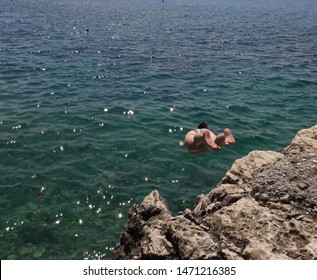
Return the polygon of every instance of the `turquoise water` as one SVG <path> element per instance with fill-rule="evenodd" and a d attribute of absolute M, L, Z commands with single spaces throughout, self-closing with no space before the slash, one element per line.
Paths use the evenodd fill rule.
<path fill-rule="evenodd" d="M 297 130 L 316 124 L 317 75 L 317 3 L 312 0 L 251 0 L 173 0 L 157 1 L 134 0 L 18 1 L 1 0 L 0 23 L 0 252 L 1 259 L 88 259 L 111 258 L 111 250 L 118 241 L 132 205 L 141 202 L 144 196 L 156 189 L 166 198 L 174 214 L 193 205 L 197 195 L 209 192 L 219 181 L 234 161 L 255 149 L 280 151 L 290 142 Z M 237 140 L 236 146 L 225 148 L 221 151 L 192 156 L 178 146 L 186 132 L 205 118 L 217 134 L 227 127 L 231 128 Z"/>

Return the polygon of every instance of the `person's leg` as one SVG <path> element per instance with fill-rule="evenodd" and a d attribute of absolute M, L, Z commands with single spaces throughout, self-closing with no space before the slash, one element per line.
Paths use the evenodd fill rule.
<path fill-rule="evenodd" d="M 226 128 L 224 131 L 225 137 L 226 135 L 225 142 L 224 144 L 227 145 L 231 145 L 235 144 L 235 139 L 231 133 L 230 129 Z"/>
<path fill-rule="evenodd" d="M 216 139 L 217 139 L 216 135 L 209 130 L 207 128 L 205 131 L 204 129 L 203 135 L 206 143 L 210 148 L 214 150 L 218 150 L 222 148 L 221 147 L 217 142 L 216 144 Z"/>
<path fill-rule="evenodd" d="M 235 140 L 231 133 L 230 129 L 226 128 L 225 130 L 224 128 L 224 133 L 222 133 L 216 136 L 215 143 L 221 147 L 225 145 L 233 145 L 235 142 Z"/>
<path fill-rule="evenodd" d="M 221 133 L 217 135 L 215 141 L 216 144 L 221 148 L 225 143 L 225 139 L 226 137 L 224 133 Z"/>

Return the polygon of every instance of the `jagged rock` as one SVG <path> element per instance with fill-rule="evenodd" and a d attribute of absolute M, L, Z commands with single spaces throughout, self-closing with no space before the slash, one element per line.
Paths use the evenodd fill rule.
<path fill-rule="evenodd" d="M 121 236 L 121 242 L 125 246 L 118 246 L 113 254 L 113 259 L 162 259 L 175 258 L 174 248 L 171 243 L 166 237 L 167 221 L 172 217 L 166 202 L 157 191 L 153 191 L 146 197 L 140 205 L 135 205 L 129 210 L 128 222 L 125 227 L 124 231 Z"/>
<path fill-rule="evenodd" d="M 283 154 L 271 151 L 254 151 L 249 153 L 248 157 L 244 157 L 235 161 L 230 169 L 227 173 L 222 181 L 222 183 L 241 184 L 244 182 L 246 182 L 254 177 L 254 174 L 263 168 L 267 165 L 272 164 L 277 161 L 282 159 L 284 157 Z"/>
<path fill-rule="evenodd" d="M 316 153 L 317 145 L 317 130 L 315 125 L 314 127 L 307 129 L 303 129 L 298 132 L 290 145 L 284 149 L 283 153 L 287 155 L 292 154 L 297 154 L 297 155 L 304 152 L 306 154 L 311 154 L 313 157 Z"/>
<path fill-rule="evenodd" d="M 198 196 L 195 205 L 192 210 L 186 209 L 176 217 L 172 217 L 166 202 L 157 191 L 153 191 L 140 205 L 135 205 L 130 211 L 128 221 L 113 254 L 113 259 L 228 259 L 232 260 L 247 259 L 317 259 L 317 125 L 309 129 L 304 129 L 298 132 L 291 144 L 280 153 L 269 151 L 254 151 L 242 158 L 235 161 L 219 184 L 208 194 Z"/>

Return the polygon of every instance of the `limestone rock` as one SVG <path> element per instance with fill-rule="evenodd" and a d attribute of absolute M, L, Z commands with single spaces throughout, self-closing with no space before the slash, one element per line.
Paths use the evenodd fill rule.
<path fill-rule="evenodd" d="M 130 211 L 128 221 L 113 254 L 113 259 L 228 259 L 232 260 L 251 259 L 317 259 L 317 125 L 309 129 L 304 129 L 298 132 L 291 144 L 280 153 L 269 151 L 254 151 L 242 158 L 235 161 L 219 184 L 208 194 L 198 196 L 195 204 L 192 210 L 186 209 L 176 217 L 172 217 L 165 200 L 155 191 L 148 195 L 140 205 L 135 205 Z"/>
<path fill-rule="evenodd" d="M 222 182 L 226 182 L 236 184 L 241 184 L 253 178 L 255 173 L 263 168 L 267 165 L 271 164 L 283 158 L 283 154 L 271 151 L 254 151 L 250 152 L 248 156 L 242 158 L 235 161 L 230 169 L 225 176 Z"/>
<path fill-rule="evenodd" d="M 123 246 L 118 246 L 113 254 L 113 259 L 161 259 L 174 258 L 175 253 L 172 244 L 166 237 L 166 230 L 167 226 L 166 222 L 171 218 L 171 214 L 168 208 L 166 201 L 161 197 L 157 191 L 153 191 L 146 197 L 140 205 L 134 205 L 129 212 L 128 222 L 125 227 L 124 232 L 122 233 L 120 241 Z"/>
<path fill-rule="evenodd" d="M 307 154 L 310 153 L 313 155 L 316 153 L 317 147 L 317 125 L 316 125 L 311 128 L 307 129 L 303 129 L 298 132 L 290 145 L 284 149 L 284 153 L 287 154 L 296 154 L 304 152 Z"/>

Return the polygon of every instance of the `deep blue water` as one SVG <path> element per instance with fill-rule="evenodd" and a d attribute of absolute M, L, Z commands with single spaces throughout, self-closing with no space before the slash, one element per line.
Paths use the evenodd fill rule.
<path fill-rule="evenodd" d="M 289 144 L 297 130 L 317 124 L 317 3 L 313 0 L 164 0 L 91 0 L 47 0 L 41 1 L 1 0 L 0 18 L 0 259 L 88 259 L 109 258 L 127 219 L 129 208 L 135 203 L 140 203 L 145 195 L 156 189 L 166 198 L 174 214 L 194 204 L 197 195 L 208 192 L 217 184 L 234 161 L 255 149 L 280 151 Z M 177 146 L 187 132 L 205 119 L 218 134 L 226 127 L 231 128 L 237 140 L 236 145 L 216 152 L 192 156 Z"/>

